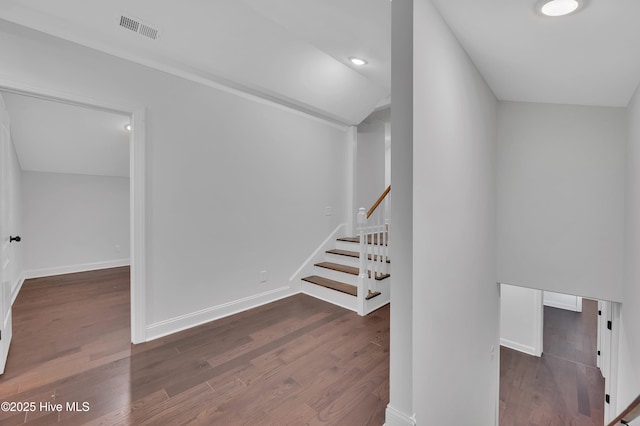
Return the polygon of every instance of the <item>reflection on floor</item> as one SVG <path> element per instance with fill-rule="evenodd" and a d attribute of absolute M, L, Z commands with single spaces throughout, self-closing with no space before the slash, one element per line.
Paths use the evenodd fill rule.
<path fill-rule="evenodd" d="M 604 419 L 604 380 L 596 364 L 597 342 L 597 302 L 583 299 L 583 312 L 579 313 L 548 307 L 544 307 L 544 337 L 543 356 L 539 358 L 506 348 L 501 347 L 500 396 L 500 425 L 506 426 L 529 425 L 593 425 L 602 426 Z"/>
<path fill-rule="evenodd" d="M 137 425 L 284 425 L 288 424 L 381 425 L 389 398 L 389 326 L 390 310 L 388 305 L 365 317 L 326 302 L 300 294 L 140 345 L 130 345 L 129 310 L 129 268 L 119 268 L 26 281 L 14 306 L 14 339 L 9 355 L 6 374 L 0 378 L 0 401 L 35 402 L 37 409 L 18 412 L 0 411 L 0 425 Z M 77 410 L 69 409 L 67 404 L 78 403 Z M 61 412 L 53 408 L 61 403 Z"/>

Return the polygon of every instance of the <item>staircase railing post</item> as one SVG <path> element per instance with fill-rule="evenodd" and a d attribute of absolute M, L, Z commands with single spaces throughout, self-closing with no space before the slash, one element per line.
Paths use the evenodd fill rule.
<path fill-rule="evenodd" d="M 367 272 L 367 224 L 367 213 L 365 208 L 361 207 L 358 211 L 357 216 L 357 221 L 360 243 L 359 272 L 358 281 L 357 297 L 358 301 L 357 306 L 359 315 L 365 315 L 366 286 Z"/>

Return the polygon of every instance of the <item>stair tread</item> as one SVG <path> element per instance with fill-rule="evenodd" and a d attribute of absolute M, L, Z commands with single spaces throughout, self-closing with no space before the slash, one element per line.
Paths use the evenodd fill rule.
<path fill-rule="evenodd" d="M 336 281 L 315 275 L 307 277 L 301 279 L 303 280 L 323 287 L 324 287 L 345 293 L 357 297 L 357 287 L 353 285 Z"/>
<path fill-rule="evenodd" d="M 346 237 L 338 238 L 337 241 L 355 243 L 360 243 L 360 239 L 359 236 L 355 236 L 357 237 Z M 368 240 L 368 244 L 378 245 L 378 235 L 369 235 Z M 387 242 L 386 240 L 384 245 L 388 245 L 388 240 Z"/>
<path fill-rule="evenodd" d="M 369 292 L 365 299 L 368 300 L 369 300 L 382 294 L 380 293 L 382 292 L 373 292 L 369 291 Z"/>
<path fill-rule="evenodd" d="M 316 266 L 337 271 L 342 272 L 353 275 L 359 275 L 359 268 L 335 263 L 331 262 L 321 262 L 314 265 Z"/>
<path fill-rule="evenodd" d="M 340 255 L 350 257 L 359 258 L 360 256 L 359 252 L 349 251 L 350 250 L 334 249 L 330 249 L 332 250 L 327 250 L 326 253 Z M 371 254 L 368 255 L 369 260 L 373 259 L 372 258 Z M 377 260 L 377 254 L 374 258 L 374 260 Z M 387 259 L 387 263 L 390 263 L 390 259 Z"/>
<path fill-rule="evenodd" d="M 345 273 L 352 275 L 359 275 L 359 268 L 351 266 L 330 262 L 321 262 L 314 265 L 314 266 L 337 271 Z M 376 276 L 376 280 L 382 280 L 390 277 L 390 274 L 382 273 L 378 273 Z M 371 271 L 369 271 L 369 278 L 371 275 Z"/>
<path fill-rule="evenodd" d="M 338 238 L 337 241 L 349 242 L 358 243 L 360 242 L 359 237 L 341 237 L 343 238 Z"/>

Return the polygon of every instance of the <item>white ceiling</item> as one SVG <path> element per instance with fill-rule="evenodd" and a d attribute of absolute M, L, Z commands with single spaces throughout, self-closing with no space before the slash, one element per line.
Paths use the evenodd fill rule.
<path fill-rule="evenodd" d="M 499 100 L 609 106 L 626 106 L 640 79 L 640 0 L 583 0 L 584 7 L 574 14 L 558 18 L 545 17 L 536 11 L 537 0 L 432 0 L 435 4 Z"/>
<path fill-rule="evenodd" d="M 83 0 L 0 0 L 0 17 L 45 32 L 82 44 L 144 63 L 187 72 L 216 81 L 228 82 L 235 86 L 347 124 L 357 124 L 390 95 L 390 0 L 136 0 L 87 1 Z M 152 40 L 118 26 L 121 14 L 132 17 L 160 30 L 158 40 Z M 365 57 L 370 63 L 361 69 L 353 65 L 346 59 L 352 55 Z"/>
<path fill-rule="evenodd" d="M 389 102 L 391 54 L 390 49 L 390 0 L 121 0 L 99 1 L 73 0 L 0 0 L 0 17 L 60 37 L 149 65 L 188 73 L 233 86 L 348 124 L 359 123 L 378 106 Z M 432 0 L 454 32 L 498 98 L 504 100 L 612 106 L 625 106 L 640 79 L 640 0 L 583 0 L 585 7 L 577 13 L 563 18 L 546 18 L 536 12 L 537 0 Z M 121 13 L 136 18 L 160 30 L 159 39 L 151 40 L 117 26 Z M 351 55 L 364 57 L 370 63 L 361 69 L 351 65 L 346 58 Z"/>
<path fill-rule="evenodd" d="M 9 113 L 11 134 L 22 170 L 27 171 L 129 177 L 129 133 L 123 128 L 130 120 L 128 116 L 10 93 L 0 92 Z"/>

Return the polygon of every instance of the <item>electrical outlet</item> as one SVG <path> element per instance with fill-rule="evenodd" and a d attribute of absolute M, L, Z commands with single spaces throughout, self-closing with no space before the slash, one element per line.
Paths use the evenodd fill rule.
<path fill-rule="evenodd" d="M 266 270 L 262 270 L 264 271 L 260 271 L 260 282 L 263 283 L 267 282 L 268 280 L 268 274 Z"/>

